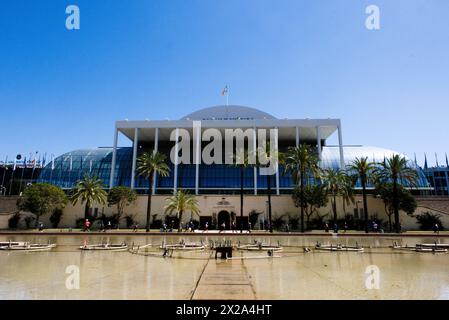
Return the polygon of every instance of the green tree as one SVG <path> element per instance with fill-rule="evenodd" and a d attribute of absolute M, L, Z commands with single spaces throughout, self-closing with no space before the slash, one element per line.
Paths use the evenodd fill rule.
<path fill-rule="evenodd" d="M 109 190 L 107 201 L 109 206 L 116 205 L 117 209 L 117 218 L 118 224 L 124 212 L 124 208 L 137 200 L 137 193 L 129 187 L 123 186 L 116 186 Z"/>
<path fill-rule="evenodd" d="M 199 211 L 198 203 L 197 199 L 186 190 L 178 189 L 170 198 L 166 199 L 166 204 L 164 208 L 165 209 L 165 213 L 171 215 L 174 211 L 178 219 L 178 232 L 181 232 L 181 224 L 183 213 L 189 210 L 191 213 L 199 215 L 200 209 Z"/>
<path fill-rule="evenodd" d="M 395 231 L 400 234 L 400 221 L 399 217 L 400 203 L 399 193 L 400 185 L 404 184 L 415 185 L 418 178 L 418 174 L 415 170 L 408 166 L 406 158 L 400 155 L 396 154 L 378 164 L 378 166 L 374 172 L 376 176 L 377 184 L 382 183 L 392 183 L 393 200 L 392 198 L 395 221 Z"/>
<path fill-rule="evenodd" d="M 85 174 L 83 180 L 78 181 L 76 185 L 72 188 L 71 192 L 70 199 L 73 205 L 76 205 L 78 201 L 85 205 L 84 214 L 86 220 L 89 216 L 89 211 L 92 207 L 95 202 L 102 205 L 106 204 L 107 196 L 103 182 L 95 176 L 91 177 L 87 174 Z"/>
<path fill-rule="evenodd" d="M 61 188 L 47 183 L 36 183 L 28 187 L 27 187 L 17 201 L 17 206 L 19 210 L 28 211 L 36 215 L 36 228 L 38 225 L 40 216 L 53 212 L 58 209 L 63 209 L 67 203 L 67 197 Z"/>
<path fill-rule="evenodd" d="M 346 172 L 340 169 L 328 168 L 323 170 L 321 177 L 322 183 L 328 195 L 331 199 L 331 203 L 333 214 L 334 224 L 337 220 L 337 208 L 336 204 L 338 196 L 342 197 L 343 202 L 349 202 L 353 201 L 352 188 L 352 180 L 346 173 Z"/>
<path fill-rule="evenodd" d="M 387 214 L 389 221 L 389 231 L 392 232 L 392 225 L 391 218 L 394 214 L 394 200 L 393 183 L 387 183 L 377 186 L 377 192 L 383 200 L 386 214 Z M 399 209 L 405 212 L 410 215 L 414 213 L 417 207 L 417 203 L 415 199 L 411 193 L 401 185 L 399 184 L 397 192 L 398 197 Z"/>
<path fill-rule="evenodd" d="M 318 209 L 327 205 L 328 201 L 327 193 L 325 188 L 321 185 L 306 185 L 304 189 L 304 204 L 305 209 L 306 221 L 307 228 L 309 229 L 310 219 L 313 214 L 318 212 Z M 301 199 L 299 189 L 295 188 L 293 193 L 293 197 L 295 204 L 297 207 L 301 206 Z"/>
<path fill-rule="evenodd" d="M 299 191 L 300 203 L 305 203 L 304 194 L 305 181 L 307 177 L 314 176 L 318 176 L 319 172 L 320 172 L 318 155 L 312 148 L 310 145 L 302 144 L 298 147 L 290 147 L 285 155 L 281 156 L 281 161 L 284 165 L 284 170 L 292 175 L 294 185 Z M 304 232 L 304 206 L 300 205 L 301 215 L 301 232 Z"/>
<path fill-rule="evenodd" d="M 157 152 L 144 152 L 137 160 L 137 171 L 140 176 L 144 176 L 148 181 L 148 198 L 147 203 L 146 226 L 146 233 L 150 230 L 151 204 L 152 198 L 152 189 L 154 173 L 162 177 L 165 177 L 169 175 L 170 170 L 166 162 L 166 157 L 164 154 Z"/>
<path fill-rule="evenodd" d="M 372 180 L 372 176 L 375 169 L 375 163 L 368 161 L 368 157 L 363 157 L 361 158 L 355 158 L 348 167 L 348 170 L 355 173 L 355 174 L 360 181 L 362 189 L 362 194 L 364 210 L 365 227 L 365 231 L 367 234 L 369 230 L 368 225 L 368 210 L 366 190 L 367 183 L 368 183 Z"/>

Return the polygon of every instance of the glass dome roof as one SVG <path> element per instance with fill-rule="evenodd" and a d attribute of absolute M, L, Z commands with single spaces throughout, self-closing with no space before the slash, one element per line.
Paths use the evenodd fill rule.
<path fill-rule="evenodd" d="M 204 108 L 196 111 L 185 116 L 180 120 L 235 120 L 239 119 L 242 120 L 265 119 L 276 119 L 275 117 L 267 113 L 254 108 L 244 106 L 232 105 L 227 106 L 225 105 L 219 105 L 221 106 L 216 106 Z"/>

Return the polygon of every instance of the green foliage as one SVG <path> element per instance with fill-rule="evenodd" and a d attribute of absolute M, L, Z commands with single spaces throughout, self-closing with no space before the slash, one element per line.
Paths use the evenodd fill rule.
<path fill-rule="evenodd" d="M 15 212 L 13 216 L 9 218 L 8 223 L 8 227 L 11 229 L 16 229 L 18 228 L 18 224 L 20 220 L 20 214 L 19 212 Z"/>
<path fill-rule="evenodd" d="M 439 228 L 439 230 L 444 230 L 444 226 L 442 224 L 441 219 L 441 215 L 430 213 L 432 212 L 426 212 L 416 216 L 416 218 L 421 230 L 431 230 L 434 228 L 435 224 L 438 224 Z"/>
<path fill-rule="evenodd" d="M 322 184 L 325 189 L 327 194 L 330 198 L 335 222 L 337 218 L 336 198 L 340 195 L 343 199 L 344 204 L 349 205 L 350 203 L 354 203 L 354 194 L 353 192 L 354 178 L 348 175 L 345 171 L 338 169 L 328 168 L 323 171 L 321 178 Z"/>
<path fill-rule="evenodd" d="M 133 215 L 126 215 L 125 218 L 126 225 L 128 229 L 133 227 L 136 223 L 136 222 Z"/>
<path fill-rule="evenodd" d="M 87 174 L 85 174 L 84 179 L 77 182 L 77 184 L 72 188 L 71 193 L 70 200 L 74 206 L 79 201 L 85 204 L 85 218 L 87 218 L 89 210 L 95 202 L 104 205 L 107 199 L 107 194 L 104 189 L 105 187 L 100 179 L 96 177 L 91 177 Z"/>
<path fill-rule="evenodd" d="M 403 211 L 410 215 L 414 213 L 417 207 L 417 203 L 413 195 L 406 189 L 402 186 L 398 184 L 397 191 L 397 196 L 399 206 L 398 209 Z M 377 186 L 377 192 L 381 197 L 384 203 L 385 209 L 388 216 L 394 214 L 394 200 L 393 183 L 388 183 Z"/>
<path fill-rule="evenodd" d="M 35 217 L 31 216 L 26 216 L 24 220 L 26 225 L 26 228 L 29 229 L 31 228 L 33 221 L 37 221 L 36 222 L 37 225 L 38 221 Z"/>
<path fill-rule="evenodd" d="M 67 199 L 66 195 L 61 188 L 50 184 L 44 183 L 36 183 L 26 188 L 22 195 L 17 202 L 17 206 L 19 210 L 26 211 L 36 214 L 36 227 L 39 220 L 39 216 L 52 212 L 57 209 L 63 209 L 67 203 Z"/>
<path fill-rule="evenodd" d="M 169 175 L 170 170 L 166 162 L 166 157 L 164 154 L 157 152 L 144 152 L 137 160 L 137 166 L 136 170 L 140 176 L 144 176 L 149 182 L 147 210 L 146 221 L 146 231 L 148 232 L 150 228 L 151 205 L 151 201 L 152 195 L 151 189 L 153 182 L 153 177 L 155 173 L 161 177 L 165 177 Z"/>
<path fill-rule="evenodd" d="M 253 227 L 255 227 L 257 223 L 259 215 L 260 215 L 263 213 L 258 211 L 254 209 L 249 212 L 249 221 Z"/>
<path fill-rule="evenodd" d="M 280 161 L 284 166 L 286 172 L 292 175 L 294 185 L 298 190 L 300 199 L 304 199 L 304 187 L 308 178 L 318 176 L 320 171 L 318 154 L 310 145 L 302 144 L 298 147 L 290 147 L 285 155 L 280 153 Z M 300 202 L 301 216 L 301 230 L 303 233 L 305 229 L 304 222 L 304 211 L 305 207 Z"/>
<path fill-rule="evenodd" d="M 284 214 L 277 217 L 273 218 L 272 222 L 273 224 L 273 228 L 277 230 L 280 230 L 285 227 L 286 221 L 286 214 Z"/>
<path fill-rule="evenodd" d="M 137 200 L 137 193 L 129 187 L 121 186 L 115 186 L 109 191 L 107 199 L 109 206 L 116 205 L 117 209 L 118 220 L 120 220 L 122 215 L 123 215 L 125 206 L 127 206 L 131 204 Z"/>
<path fill-rule="evenodd" d="M 200 211 L 198 205 L 198 200 L 186 190 L 178 189 L 170 198 L 166 199 L 165 213 L 169 214 L 176 213 L 179 220 L 178 225 L 178 231 L 181 231 L 181 226 L 180 222 L 182 221 L 182 216 L 184 212 L 189 211 L 195 214 L 199 215 Z"/>
<path fill-rule="evenodd" d="M 308 185 L 304 187 L 304 207 L 308 222 L 311 216 L 318 211 L 318 209 L 327 205 L 328 201 L 328 197 L 326 189 L 323 185 Z M 298 188 L 294 188 L 292 196 L 296 207 L 300 207 L 301 203 L 301 199 L 300 192 Z"/>
<path fill-rule="evenodd" d="M 57 228 L 60 222 L 61 218 L 63 214 L 63 210 L 59 208 L 55 209 L 49 219 L 52 224 L 53 229 L 54 228 Z"/>
<path fill-rule="evenodd" d="M 144 152 L 137 160 L 137 171 L 139 175 L 143 176 L 148 179 L 152 179 L 155 172 L 160 176 L 165 177 L 169 175 L 170 170 L 166 162 L 166 156 L 159 152 Z M 151 188 L 151 185 L 148 187 Z"/>

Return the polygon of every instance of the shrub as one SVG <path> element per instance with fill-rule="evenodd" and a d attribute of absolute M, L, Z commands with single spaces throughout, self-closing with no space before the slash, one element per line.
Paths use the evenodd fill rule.
<path fill-rule="evenodd" d="M 31 225 L 36 218 L 33 216 L 28 216 L 23 220 L 25 220 L 26 228 L 29 229 L 31 228 Z"/>
<path fill-rule="evenodd" d="M 61 209 L 55 209 L 49 219 L 52 224 L 53 229 L 54 228 L 57 228 L 60 222 L 61 218 L 63 214 L 63 210 Z"/>
<path fill-rule="evenodd" d="M 134 216 L 130 215 L 126 215 L 125 218 L 125 220 L 127 228 L 132 228 L 136 223 L 135 219 L 134 221 Z"/>
<path fill-rule="evenodd" d="M 300 229 L 299 223 L 300 219 L 297 217 L 289 217 L 289 223 L 291 230 L 296 230 Z"/>
<path fill-rule="evenodd" d="M 162 227 L 163 221 L 160 219 L 153 219 L 151 225 L 150 223 L 150 228 L 155 229 L 161 229 Z"/>
<path fill-rule="evenodd" d="M 285 225 L 286 222 L 284 218 L 285 215 L 281 215 L 281 216 L 273 218 L 272 219 L 273 228 L 277 230 L 278 230 L 282 229 Z"/>
<path fill-rule="evenodd" d="M 85 218 L 77 218 L 75 224 L 76 224 L 76 228 L 80 228 L 81 230 L 83 227 L 83 223 L 84 225 Z"/>
<path fill-rule="evenodd" d="M 8 223 L 8 227 L 11 229 L 17 229 L 20 219 L 20 214 L 19 212 L 15 212 L 13 216 L 9 218 Z"/>
<path fill-rule="evenodd" d="M 261 213 L 263 212 L 258 212 L 258 211 L 254 209 L 249 212 L 249 221 L 253 227 L 253 229 L 256 225 L 258 220 L 259 215 L 263 214 Z"/>
<path fill-rule="evenodd" d="M 442 217 L 440 215 L 431 213 L 432 212 L 426 212 L 416 216 L 417 221 L 420 226 L 420 230 L 432 230 L 435 224 L 439 224 L 439 230 L 444 230 L 440 217 Z"/>

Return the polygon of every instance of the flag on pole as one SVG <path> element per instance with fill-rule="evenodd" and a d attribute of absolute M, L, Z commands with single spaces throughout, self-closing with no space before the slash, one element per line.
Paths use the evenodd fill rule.
<path fill-rule="evenodd" d="M 42 169 L 45 165 L 46 163 L 46 157 L 47 153 L 44 153 L 41 165 Z"/>
<path fill-rule="evenodd" d="M 228 86 L 226 85 L 223 90 L 222 89 L 221 95 L 224 96 L 228 93 Z"/>

